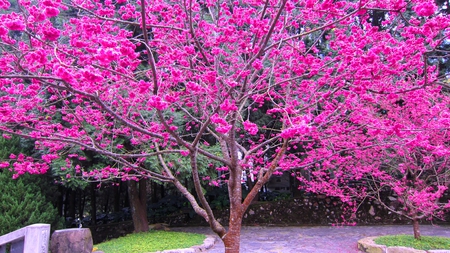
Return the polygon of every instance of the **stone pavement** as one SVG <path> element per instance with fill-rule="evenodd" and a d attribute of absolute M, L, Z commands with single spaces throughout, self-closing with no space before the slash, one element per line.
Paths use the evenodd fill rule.
<path fill-rule="evenodd" d="M 391 225 L 387 226 L 355 226 L 333 227 L 322 226 L 316 227 L 267 227 L 259 226 L 242 228 L 241 245 L 241 252 L 244 253 L 358 253 L 357 245 L 357 241 L 365 237 L 392 234 L 413 234 L 412 225 Z M 421 225 L 420 230 L 422 235 L 436 235 L 450 237 L 450 226 L 426 225 Z M 214 235 L 210 228 L 206 227 L 184 227 L 182 228 L 170 228 L 174 231 L 182 231 Z M 217 236 L 216 244 L 206 252 L 210 253 L 224 253 L 224 248 L 223 244 Z"/>

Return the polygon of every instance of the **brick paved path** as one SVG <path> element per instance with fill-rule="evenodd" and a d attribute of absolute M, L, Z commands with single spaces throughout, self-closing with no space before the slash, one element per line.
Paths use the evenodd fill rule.
<path fill-rule="evenodd" d="M 389 226 L 364 226 L 342 227 L 325 227 L 327 226 L 316 227 L 242 227 L 241 249 L 241 253 L 357 253 L 357 240 L 365 237 L 392 234 L 412 234 L 412 225 L 391 225 Z M 437 235 L 450 237 L 450 226 L 440 226 L 422 225 L 420 228 L 422 235 Z M 186 231 L 214 235 L 208 227 L 187 227 L 185 228 L 174 228 L 175 231 Z M 215 245 L 208 253 L 224 253 L 224 248 L 223 244 L 218 238 Z"/>

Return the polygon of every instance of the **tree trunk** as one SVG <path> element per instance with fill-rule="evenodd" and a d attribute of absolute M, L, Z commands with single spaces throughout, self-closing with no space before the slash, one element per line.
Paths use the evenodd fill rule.
<path fill-rule="evenodd" d="M 96 210 L 97 209 L 96 202 L 96 187 L 95 183 L 91 183 L 90 192 L 91 190 L 91 223 L 92 225 L 96 225 L 96 215 L 97 217 Z"/>
<path fill-rule="evenodd" d="M 234 169 L 230 169 L 230 174 L 228 183 L 228 187 L 230 203 L 230 213 L 229 228 L 226 234 L 222 237 L 225 247 L 225 253 L 240 253 L 240 241 L 242 222 L 244 213 L 248 208 L 250 204 L 255 198 L 257 194 L 264 184 L 268 182 L 270 178 L 277 166 L 279 161 L 284 154 L 286 150 L 288 142 L 289 141 L 285 140 L 282 147 L 266 172 L 261 171 L 253 187 L 242 203 L 242 186 L 241 182 L 242 168 L 237 165 Z"/>
<path fill-rule="evenodd" d="M 146 180 L 141 179 L 139 182 L 139 187 L 137 181 L 128 181 L 128 192 L 130 204 L 131 213 L 134 227 L 134 232 L 147 232 L 149 228 L 148 223 L 146 205 Z"/>
<path fill-rule="evenodd" d="M 230 203 L 230 211 L 229 228 L 226 234 L 222 239 L 224 243 L 226 253 L 239 253 L 240 249 L 240 239 L 242 222 L 244 209 L 242 205 L 242 185 L 241 181 L 242 171 L 241 167 L 237 166 L 235 168 L 230 170 L 230 174 L 228 183 L 228 187 Z"/>
<path fill-rule="evenodd" d="M 58 214 L 63 217 L 65 217 L 65 203 L 64 201 L 66 197 L 66 189 L 64 187 L 58 186 L 58 192 L 62 193 L 58 196 L 57 200 L 57 204 Z"/>
<path fill-rule="evenodd" d="M 160 184 L 160 193 L 161 199 L 165 197 L 165 189 L 164 184 Z"/>
<path fill-rule="evenodd" d="M 414 217 L 412 221 L 413 223 L 414 237 L 416 240 L 420 240 L 421 238 L 419 226 L 419 219 L 415 217 Z"/>
<path fill-rule="evenodd" d="M 77 189 L 76 191 L 78 198 L 78 218 L 80 219 L 80 223 L 84 217 L 83 213 L 84 215 L 85 198 L 85 192 L 80 189 Z"/>
<path fill-rule="evenodd" d="M 151 202 L 153 203 L 157 203 L 158 201 L 158 196 L 157 183 L 152 181 L 151 182 L 150 186 L 151 188 Z"/>
<path fill-rule="evenodd" d="M 241 214 L 235 210 L 233 213 L 230 209 L 230 217 L 229 228 L 224 238 L 222 238 L 223 242 L 225 246 L 225 253 L 239 253 L 240 251 L 240 239 L 242 223 L 242 214 Z"/>
<path fill-rule="evenodd" d="M 68 197 L 67 203 L 68 201 L 67 216 L 65 217 L 70 217 L 74 219 L 76 218 L 75 215 L 76 211 L 75 202 L 76 204 L 75 198 L 76 196 L 75 191 L 69 188 L 68 192 L 67 193 Z"/>
<path fill-rule="evenodd" d="M 118 212 L 120 212 L 120 183 L 119 181 L 119 185 L 115 185 L 115 183 L 112 187 L 113 193 L 113 199 L 114 197 L 113 204 L 113 211 L 117 213 Z"/>

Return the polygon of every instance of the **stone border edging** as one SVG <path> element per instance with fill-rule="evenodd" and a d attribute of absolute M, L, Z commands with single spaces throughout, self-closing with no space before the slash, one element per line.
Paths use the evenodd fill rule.
<path fill-rule="evenodd" d="M 190 247 L 191 248 L 181 249 L 176 249 L 160 251 L 154 252 L 157 253 L 191 253 L 204 252 L 208 249 L 212 248 L 214 245 L 216 241 L 216 236 L 206 235 L 206 239 L 204 240 L 202 245 L 198 245 Z"/>
<path fill-rule="evenodd" d="M 396 246 L 387 247 L 386 245 L 381 245 L 374 243 L 374 239 L 378 237 L 368 237 L 358 240 L 358 249 L 362 251 L 362 252 L 371 253 L 450 253 L 450 250 L 429 250 L 427 251 L 423 250 L 419 250 L 412 248 Z"/>

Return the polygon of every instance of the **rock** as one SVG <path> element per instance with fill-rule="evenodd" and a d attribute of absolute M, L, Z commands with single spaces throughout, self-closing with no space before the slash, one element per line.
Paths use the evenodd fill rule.
<path fill-rule="evenodd" d="M 385 253 L 387 248 L 385 245 L 377 245 L 373 240 L 377 237 L 369 237 L 361 239 L 358 242 L 358 249 L 363 252 L 372 253 Z"/>
<path fill-rule="evenodd" d="M 75 252 L 80 253 L 91 253 L 93 249 L 93 242 L 91 233 L 90 229 L 86 228 L 77 228 L 73 229 L 56 230 L 51 236 L 50 249 L 51 253 L 71 253 Z"/>
<path fill-rule="evenodd" d="M 375 211 L 373 206 L 371 206 L 369 210 L 369 214 L 372 216 L 376 215 L 375 214 Z"/>
<path fill-rule="evenodd" d="M 251 208 L 248 213 L 251 215 L 254 215 L 255 213 Z"/>
<path fill-rule="evenodd" d="M 170 225 L 163 223 L 155 223 L 157 224 L 153 224 L 149 225 L 149 229 L 154 230 L 163 230 L 167 231 L 171 230 L 167 227 Z"/>
<path fill-rule="evenodd" d="M 388 247 L 387 249 L 387 253 L 427 253 L 427 252 L 423 250 L 419 250 L 411 248 L 405 247 Z"/>

